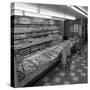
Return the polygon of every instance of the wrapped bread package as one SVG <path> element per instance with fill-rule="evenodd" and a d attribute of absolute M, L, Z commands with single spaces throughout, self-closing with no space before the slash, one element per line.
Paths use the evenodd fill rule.
<path fill-rule="evenodd" d="M 36 67 L 39 66 L 39 62 L 34 58 L 34 60 L 33 58 L 31 62 L 35 64 Z"/>
<path fill-rule="evenodd" d="M 17 65 L 17 71 L 23 72 L 22 63 L 21 63 Z"/>
<path fill-rule="evenodd" d="M 34 67 L 34 65 L 28 61 L 24 61 L 26 62 L 23 62 L 23 67 L 25 71 L 27 71 L 33 67 Z"/>

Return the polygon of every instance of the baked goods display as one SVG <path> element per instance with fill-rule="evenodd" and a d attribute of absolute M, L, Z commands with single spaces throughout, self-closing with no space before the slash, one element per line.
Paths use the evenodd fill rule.
<path fill-rule="evenodd" d="M 61 49 L 58 45 L 58 47 L 56 47 L 52 50 L 49 50 L 43 53 L 32 58 L 28 58 L 24 60 L 23 61 L 23 62 L 19 64 L 18 64 L 17 68 L 18 66 L 17 71 L 19 72 L 19 76 L 20 76 L 20 72 L 24 74 L 25 76 L 25 77 L 35 72 L 38 68 L 42 68 L 42 64 L 43 65 L 47 64 L 55 60 L 56 56 L 57 58 L 61 51 Z"/>
<path fill-rule="evenodd" d="M 15 20 L 16 22 L 14 26 L 15 27 L 11 27 L 14 28 L 14 31 L 13 30 L 11 31 L 15 33 L 14 34 L 14 46 L 17 50 L 17 47 L 20 47 L 21 50 L 21 46 L 23 49 L 23 45 L 26 45 L 26 47 L 28 43 L 30 45 L 34 43 L 36 44 L 37 42 L 41 42 L 41 40 L 43 44 L 44 42 L 43 42 L 44 40 L 42 39 L 46 39 L 45 41 L 46 43 L 46 40 L 50 40 L 52 41 L 49 36 L 51 35 L 52 38 L 54 35 L 54 34 L 57 35 L 60 33 L 58 26 L 54 20 L 46 20 L 38 18 L 31 18 L 24 16 L 26 17 L 16 16 L 15 15 Z"/>
<path fill-rule="evenodd" d="M 60 28 L 58 24 L 56 23 L 60 21 L 58 21 L 39 18 L 31 17 L 30 18 L 25 16 L 24 17 L 20 16 L 15 16 L 15 21 L 16 19 L 14 26 L 12 24 L 12 39 L 14 39 L 12 47 L 14 47 L 14 51 L 15 51 L 14 55 L 16 62 L 16 66 L 17 66 L 15 70 L 17 76 L 17 80 L 19 84 L 20 82 L 22 86 L 23 84 L 21 83 L 26 83 L 28 78 L 30 79 L 35 78 L 35 75 L 40 74 L 37 71 L 41 70 L 41 72 L 45 70 L 44 68 L 51 67 L 48 65 L 52 65 L 53 62 L 54 64 L 55 58 L 57 58 L 61 51 L 61 50 L 58 46 L 52 49 L 48 50 L 48 48 L 53 47 L 59 44 L 57 43 L 60 42 L 61 44 L 62 38 L 60 35 Z M 37 54 L 40 53 L 42 54 Z M 35 58 L 34 56 L 35 54 Z M 33 55 L 33 59 L 32 57 Z M 56 44 L 53 44 L 54 43 Z M 44 53 L 41 53 L 42 52 Z M 19 59 L 20 58 L 22 59 Z"/>

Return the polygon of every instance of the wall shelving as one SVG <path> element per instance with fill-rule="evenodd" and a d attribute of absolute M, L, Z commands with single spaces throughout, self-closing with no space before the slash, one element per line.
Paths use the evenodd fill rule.
<path fill-rule="evenodd" d="M 16 77 L 15 84 L 16 87 L 23 86 L 30 81 L 32 82 L 32 80 L 38 76 L 52 65 L 57 61 L 59 61 L 60 60 L 55 60 L 56 57 L 58 57 L 58 54 L 55 56 L 56 51 L 51 51 L 52 52 L 55 54 L 51 55 L 49 50 L 54 47 L 58 45 L 57 41 L 58 42 L 60 43 L 60 39 L 62 41 L 63 34 L 62 33 L 60 30 L 60 28 L 59 24 L 56 23 L 60 21 L 58 21 L 52 20 L 40 18 L 31 17 L 23 16 L 12 16 L 13 19 L 12 20 L 11 30 L 12 48 L 14 51 L 14 59 L 15 63 L 14 63 L 16 67 L 14 68 L 16 68 L 15 73 L 16 73 L 15 76 Z M 23 63 L 25 63 L 24 59 L 28 57 L 30 57 L 34 55 L 38 55 L 41 52 L 45 51 L 47 48 L 47 52 L 49 56 L 47 57 L 42 57 L 47 59 L 43 60 L 41 59 L 42 55 L 41 55 L 39 59 L 38 58 L 39 57 L 37 57 L 36 56 L 35 62 L 33 61 L 35 60 L 32 60 L 34 63 L 31 63 L 29 59 L 29 61 L 28 63 L 23 66 L 22 67 Z M 40 72 L 37 73 L 37 72 L 30 72 L 30 69 L 31 71 L 35 69 L 35 67 L 36 69 L 37 67 Z M 36 66 L 41 66 L 39 65 L 35 66 L 34 66 L 36 62 L 37 63 L 40 62 L 42 66 L 38 68 L 38 67 Z M 26 71 L 25 66 L 29 71 L 30 73 L 28 74 L 25 73 Z M 51 59 L 49 58 L 53 58 L 52 61 L 50 61 Z M 48 64 L 44 61 L 47 60 Z M 24 70 L 25 71 L 23 74 L 22 70 Z M 27 65 L 29 64 L 29 68 Z M 33 67 L 30 66 L 32 64 Z M 47 56 L 46 53 L 45 55 Z M 45 62 L 45 65 L 42 64 L 44 64 Z M 41 68 L 42 67 L 43 65 L 43 68 Z M 38 59 L 37 61 L 36 59 Z M 31 75 L 29 74 L 31 73 Z"/>

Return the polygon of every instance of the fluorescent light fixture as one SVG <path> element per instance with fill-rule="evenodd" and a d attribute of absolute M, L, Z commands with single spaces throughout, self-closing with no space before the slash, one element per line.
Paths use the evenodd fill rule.
<path fill-rule="evenodd" d="M 38 13 L 38 10 L 37 6 L 31 5 L 32 6 L 22 3 L 15 3 L 15 9 L 16 10 L 12 11 L 11 15 L 23 15 L 23 11 L 24 11 L 24 15 L 27 16 L 38 17 L 42 18 L 46 18 L 51 19 L 64 21 L 66 19 L 75 20 L 75 17 L 67 15 L 64 15 L 64 13 L 61 13 L 48 10 L 44 9 L 40 9 L 40 13 Z M 31 8 L 30 9 L 30 7 L 31 7 Z"/>
<path fill-rule="evenodd" d="M 38 17 L 42 18 L 46 18 L 51 19 L 51 16 L 39 14 L 37 13 L 33 13 L 24 11 L 24 15 L 27 16 Z M 11 15 L 18 15 L 23 16 L 23 11 L 21 10 L 11 10 Z"/>
<path fill-rule="evenodd" d="M 76 18 L 74 16 L 64 15 L 64 13 L 60 13 L 56 12 L 43 9 L 40 9 L 40 14 L 48 15 L 52 17 L 52 19 L 59 20 L 63 20 L 64 21 L 66 19 L 75 20 Z"/>
<path fill-rule="evenodd" d="M 73 16 L 67 15 L 65 14 L 64 18 L 67 19 L 74 20 L 77 19 Z"/>
<path fill-rule="evenodd" d="M 32 4 L 29 5 L 24 3 L 15 3 L 15 5 L 14 9 L 16 9 L 26 11 L 31 12 L 38 13 L 38 7 Z"/>
<path fill-rule="evenodd" d="M 75 7 L 73 6 L 68 6 L 70 7 L 74 10 L 87 17 L 89 17 L 81 11 Z"/>
<path fill-rule="evenodd" d="M 77 7 L 83 11 L 88 15 L 88 10 L 86 10 L 83 6 L 79 6 Z"/>
<path fill-rule="evenodd" d="M 64 14 L 62 13 L 60 13 L 48 10 L 44 9 L 40 9 L 40 14 L 42 14 L 52 16 L 63 18 L 64 16 Z"/>
<path fill-rule="evenodd" d="M 52 16 L 52 19 L 57 20 L 64 21 L 66 19 L 63 18 Z"/>
<path fill-rule="evenodd" d="M 28 12 L 24 12 L 24 15 L 27 16 L 38 17 L 42 18 L 46 18 L 51 19 L 51 16 L 41 14 Z"/>

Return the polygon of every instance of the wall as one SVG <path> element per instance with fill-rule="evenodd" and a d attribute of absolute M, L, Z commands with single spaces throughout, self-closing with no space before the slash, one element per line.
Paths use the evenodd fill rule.
<path fill-rule="evenodd" d="M 58 26 L 60 31 L 64 36 L 64 21 L 57 21 L 56 23 Z"/>
<path fill-rule="evenodd" d="M 72 20 L 65 20 L 64 25 L 64 36 L 71 37 L 73 37 L 73 33 L 72 30 L 73 32 L 73 28 L 74 22 Z"/>
<path fill-rule="evenodd" d="M 78 33 L 79 35 L 80 30 L 79 26 L 81 25 L 81 21 L 82 20 L 78 19 L 74 21 L 72 20 L 65 20 L 64 25 L 64 36 L 70 37 L 74 37 L 75 34 L 76 33 Z M 75 31 L 75 25 L 77 25 L 76 28 L 77 26 L 76 32 Z"/>
<path fill-rule="evenodd" d="M 84 39 L 82 40 L 86 40 L 88 38 L 87 35 L 87 31 L 88 33 L 87 28 L 87 20 L 85 19 L 78 19 L 74 21 L 70 20 L 65 20 L 64 25 L 64 36 L 70 37 L 74 37 L 75 36 L 75 32 L 76 33 L 82 38 Z M 76 32 L 75 31 L 75 27 L 73 26 L 77 24 L 78 25 L 77 30 L 78 28 L 78 32 Z M 73 31 L 74 31 L 74 32 L 73 33 Z"/>

